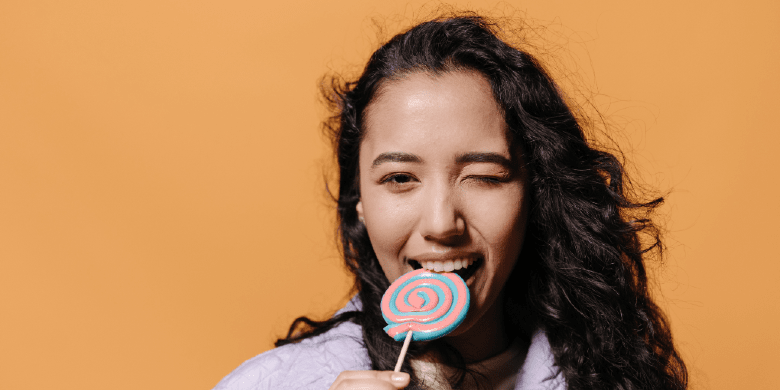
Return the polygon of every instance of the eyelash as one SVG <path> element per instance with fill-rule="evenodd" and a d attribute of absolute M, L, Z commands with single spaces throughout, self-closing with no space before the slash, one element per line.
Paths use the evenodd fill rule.
<path fill-rule="evenodd" d="M 395 173 L 397 174 L 392 174 L 385 177 L 380 180 L 380 184 L 392 183 L 390 184 L 401 185 L 406 184 L 412 181 L 414 178 L 411 174 Z M 400 182 L 396 179 L 403 178 L 407 179 L 406 181 Z"/>
<path fill-rule="evenodd" d="M 497 185 L 505 181 L 505 179 L 500 177 L 490 176 L 471 176 L 468 178 L 472 178 L 484 183 L 491 185 Z"/>

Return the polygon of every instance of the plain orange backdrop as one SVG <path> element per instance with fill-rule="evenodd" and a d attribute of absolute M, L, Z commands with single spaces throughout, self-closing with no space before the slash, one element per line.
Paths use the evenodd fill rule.
<path fill-rule="evenodd" d="M 352 76 L 379 42 L 373 20 L 387 28 L 384 38 L 427 12 L 420 1 L 270 1 L 76 0 L 66 1 L 4 0 L 0 5 L 0 389 L 209 389 L 241 362 L 267 349 L 297 315 L 326 316 L 348 299 L 349 281 L 341 267 L 333 235 L 333 207 L 324 190 L 324 176 L 332 166 L 318 123 L 326 114 L 316 95 L 320 76 L 332 70 Z M 780 134 L 780 4 L 776 1 L 510 1 L 499 4 L 491 1 L 455 1 L 455 5 L 499 15 L 528 16 L 557 77 L 604 113 L 643 182 L 668 195 L 661 214 L 669 247 L 663 265 L 652 265 L 657 298 L 671 318 L 676 340 L 690 368 L 693 389 L 780 389 L 775 369 L 780 365 L 780 263 L 773 246 L 778 240 L 780 212 L 777 200 Z"/>

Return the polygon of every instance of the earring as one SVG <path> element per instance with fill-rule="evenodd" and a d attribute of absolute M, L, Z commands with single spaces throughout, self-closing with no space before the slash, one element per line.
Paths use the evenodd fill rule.
<path fill-rule="evenodd" d="M 358 218 L 361 223 L 365 223 L 365 220 L 363 216 L 359 216 L 359 218 Z"/>

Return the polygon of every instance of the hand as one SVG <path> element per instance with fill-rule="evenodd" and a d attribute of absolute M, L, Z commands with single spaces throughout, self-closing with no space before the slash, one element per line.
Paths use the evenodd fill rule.
<path fill-rule="evenodd" d="M 410 381 L 410 377 L 408 373 L 389 371 L 343 371 L 337 378 L 328 390 L 393 390 L 406 388 Z"/>

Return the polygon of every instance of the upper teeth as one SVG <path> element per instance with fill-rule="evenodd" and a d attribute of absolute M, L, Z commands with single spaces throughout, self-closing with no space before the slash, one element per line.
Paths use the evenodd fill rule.
<path fill-rule="evenodd" d="M 463 268 L 467 268 L 476 260 L 472 259 L 455 259 L 457 260 L 435 261 L 426 261 L 420 262 L 421 266 L 426 269 L 437 272 L 450 272 L 455 270 L 459 270 Z"/>

